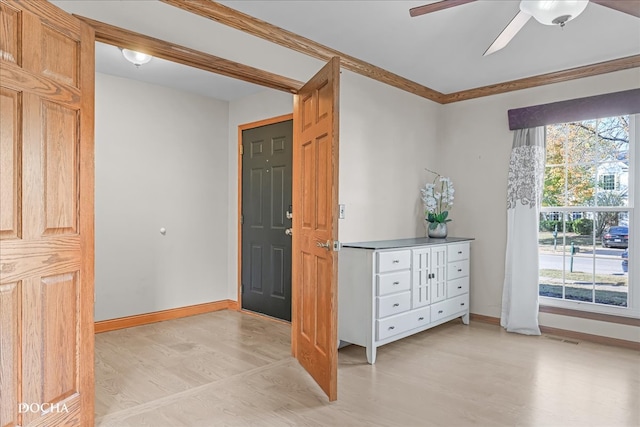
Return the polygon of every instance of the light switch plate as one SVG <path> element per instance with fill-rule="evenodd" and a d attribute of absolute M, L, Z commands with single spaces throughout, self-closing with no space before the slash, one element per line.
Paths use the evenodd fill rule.
<path fill-rule="evenodd" d="M 344 219 L 345 217 L 345 205 L 343 204 L 339 204 L 339 219 Z"/>

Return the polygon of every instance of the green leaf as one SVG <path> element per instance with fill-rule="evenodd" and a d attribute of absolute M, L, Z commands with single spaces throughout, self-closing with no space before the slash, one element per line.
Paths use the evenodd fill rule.
<path fill-rule="evenodd" d="M 435 230 L 436 228 L 438 223 L 436 222 L 430 222 L 429 227 L 430 230 Z"/>
<path fill-rule="evenodd" d="M 441 219 L 440 222 L 445 222 L 446 218 L 447 220 L 448 215 L 448 211 L 444 211 L 439 215 L 441 215 Z"/>

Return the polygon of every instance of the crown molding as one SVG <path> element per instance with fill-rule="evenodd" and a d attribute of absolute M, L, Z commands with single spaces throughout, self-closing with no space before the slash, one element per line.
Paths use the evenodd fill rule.
<path fill-rule="evenodd" d="M 445 95 L 441 103 L 445 104 L 504 93 L 556 83 L 624 70 L 627 69 L 640 67 L 640 55 L 632 56 L 574 68 L 515 80 L 461 91 Z"/>
<path fill-rule="evenodd" d="M 446 104 L 577 79 L 640 67 L 640 55 L 636 55 L 539 75 L 446 94 L 439 92 L 378 67 L 233 9 L 209 0 L 160 0 L 167 4 L 212 20 L 318 59 L 329 61 L 333 56 L 341 57 L 341 67 L 367 77 L 441 104 Z M 97 41 L 135 50 L 139 50 L 157 57 L 256 84 L 291 93 L 296 93 L 303 83 L 295 80 L 188 48 L 140 34 L 81 16 L 74 15 L 95 28 Z"/>

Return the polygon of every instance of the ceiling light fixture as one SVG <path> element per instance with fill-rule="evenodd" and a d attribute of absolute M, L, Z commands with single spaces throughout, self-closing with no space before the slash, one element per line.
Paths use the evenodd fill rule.
<path fill-rule="evenodd" d="M 127 49 L 121 49 L 124 58 L 130 62 L 138 67 L 147 63 L 152 59 L 152 56 L 150 55 Z"/>
<path fill-rule="evenodd" d="M 534 17 L 539 22 L 545 25 L 559 25 L 562 27 L 568 22 L 575 18 L 583 12 L 587 6 L 589 0 L 522 0 L 520 4 L 520 9 L 524 12 Z"/>

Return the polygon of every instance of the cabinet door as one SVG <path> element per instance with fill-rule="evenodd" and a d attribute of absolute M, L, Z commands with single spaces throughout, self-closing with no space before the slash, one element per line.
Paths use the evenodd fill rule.
<path fill-rule="evenodd" d="M 412 308 L 422 307 L 431 303 L 430 298 L 430 249 L 425 248 L 413 250 L 412 276 Z"/>
<path fill-rule="evenodd" d="M 447 256 L 446 258 L 447 250 L 446 246 L 431 247 L 430 267 L 431 275 L 431 304 L 446 299 L 447 281 Z"/>

